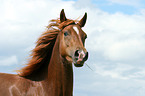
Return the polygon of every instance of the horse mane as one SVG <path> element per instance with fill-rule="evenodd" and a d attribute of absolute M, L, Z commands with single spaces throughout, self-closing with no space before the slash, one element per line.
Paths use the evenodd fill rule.
<path fill-rule="evenodd" d="M 47 30 L 39 37 L 37 42 L 36 43 L 36 47 L 33 49 L 27 64 L 26 66 L 19 70 L 18 71 L 18 75 L 22 76 L 23 77 L 28 77 L 26 76 L 32 77 L 30 76 L 38 73 L 39 73 L 45 69 L 43 68 L 47 68 L 48 71 L 48 67 L 51 57 L 53 48 L 57 37 L 59 32 L 61 32 L 62 29 L 67 26 L 71 24 L 75 24 L 76 20 L 71 20 L 67 19 L 66 21 L 62 22 L 60 22 L 60 19 L 54 19 L 52 20 L 51 20 L 49 25 L 47 26 Z"/>

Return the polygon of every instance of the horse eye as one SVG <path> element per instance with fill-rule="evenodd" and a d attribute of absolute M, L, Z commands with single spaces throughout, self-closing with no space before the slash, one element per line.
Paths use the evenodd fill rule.
<path fill-rule="evenodd" d="M 67 31 L 65 31 L 64 34 L 64 36 L 68 36 L 69 35 Z"/>

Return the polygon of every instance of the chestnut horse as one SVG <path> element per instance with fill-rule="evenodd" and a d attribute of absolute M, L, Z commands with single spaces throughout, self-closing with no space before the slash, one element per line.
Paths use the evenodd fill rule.
<path fill-rule="evenodd" d="M 79 21 L 75 20 L 67 19 L 65 15 L 63 8 L 60 14 L 60 19 L 51 20 L 51 23 L 46 27 L 48 28 L 40 37 L 37 42 L 36 46 L 33 50 L 31 55 L 31 59 L 28 62 L 27 66 L 21 69 L 17 75 L 12 74 L 0 73 L 0 96 L 72 96 L 73 94 L 73 71 L 72 64 L 73 64 L 77 67 L 81 67 L 87 59 L 88 57 L 88 53 L 86 49 L 84 47 L 85 40 L 87 36 L 85 32 L 81 29 L 85 25 L 87 17 L 87 13 L 85 13 L 84 17 Z"/>

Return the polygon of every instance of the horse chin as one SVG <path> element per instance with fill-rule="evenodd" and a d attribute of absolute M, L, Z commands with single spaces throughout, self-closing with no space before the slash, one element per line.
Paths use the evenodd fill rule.
<path fill-rule="evenodd" d="M 84 63 L 83 61 L 79 61 L 79 62 L 74 63 L 75 67 L 81 67 L 85 64 Z"/>

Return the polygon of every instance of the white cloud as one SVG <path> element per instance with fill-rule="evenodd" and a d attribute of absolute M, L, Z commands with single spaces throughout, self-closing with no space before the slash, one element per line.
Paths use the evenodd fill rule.
<path fill-rule="evenodd" d="M 16 56 L 12 56 L 8 57 L 5 58 L 1 59 L 0 60 L 0 66 L 7 66 L 14 65 L 18 64 L 18 61 Z M 1 56 L 1 58 L 2 58 L 2 57 Z"/>
<path fill-rule="evenodd" d="M 110 68 L 110 69 L 107 70 L 105 69 L 107 66 L 104 65 L 104 66 L 96 66 L 96 73 L 102 75 L 102 76 L 110 76 L 111 78 L 117 78 L 117 79 L 130 79 L 128 77 L 122 76 L 122 73 L 125 72 L 126 70 L 130 70 L 131 69 L 131 66 L 128 66 L 123 64 L 116 64 L 117 65 L 117 67 L 113 67 L 113 69 Z M 110 69 L 111 69 L 111 70 Z"/>
<path fill-rule="evenodd" d="M 96 17 L 96 20 L 90 20 L 88 26 L 89 24 L 88 29 L 92 27 L 92 29 L 88 30 L 89 36 L 87 37 L 92 37 L 88 40 L 93 40 L 87 44 L 89 44 L 88 48 L 89 47 L 92 50 L 99 52 L 103 52 L 102 53 L 106 59 L 117 61 L 116 60 L 122 61 L 120 60 L 134 60 L 143 59 L 142 57 L 144 56 L 145 52 L 144 47 L 145 49 L 145 40 L 144 36 L 145 32 L 145 26 L 144 28 L 145 23 L 144 14 L 134 15 L 127 15 L 119 13 L 114 14 L 110 14 L 102 12 L 103 13 L 97 14 L 99 15 L 93 14 L 90 15 L 90 18 Z M 92 33 L 89 33 L 90 32 Z M 95 34 L 97 35 L 94 35 Z"/>
<path fill-rule="evenodd" d="M 75 7 L 79 9 L 79 8 L 83 8 L 81 9 L 86 8 L 94 8 L 95 7 L 95 3 L 94 5 L 91 0 L 77 0 L 74 5 Z"/>
<path fill-rule="evenodd" d="M 114 78 L 114 79 L 129 80 L 133 79 L 136 80 L 144 80 L 145 78 L 145 73 L 144 68 L 137 66 L 138 67 L 134 66 L 130 65 L 131 64 L 116 63 L 112 64 L 114 63 L 107 63 L 109 64 L 105 63 L 102 63 L 98 64 L 94 64 L 96 71 L 95 69 L 95 73 L 102 76 Z"/>

